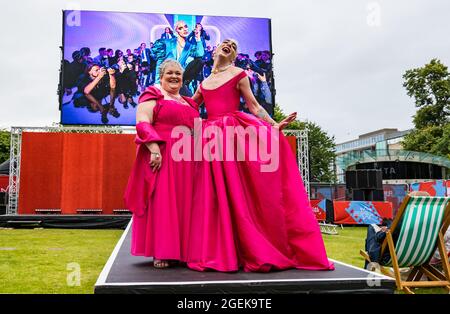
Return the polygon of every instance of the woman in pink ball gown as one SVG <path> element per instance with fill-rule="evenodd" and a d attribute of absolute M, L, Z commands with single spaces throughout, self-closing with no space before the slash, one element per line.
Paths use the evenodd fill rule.
<path fill-rule="evenodd" d="M 294 113 L 277 125 L 257 102 L 251 91 L 248 77 L 243 70 L 232 65 L 237 53 L 237 43 L 232 40 L 225 40 L 217 49 L 212 75 L 203 81 L 193 98 L 198 104 L 205 103 L 208 119 L 203 122 L 202 146 L 203 160 L 196 172 L 196 177 L 188 255 L 188 267 L 197 271 L 212 270 L 227 272 L 237 271 L 241 268 L 248 272 L 263 272 L 293 268 L 312 270 L 334 270 L 334 265 L 328 260 L 320 230 L 307 197 L 294 155 L 286 139 L 280 130 L 297 117 Z M 246 138 L 252 138 L 264 149 L 272 152 L 272 161 L 260 155 L 252 160 L 251 144 L 245 143 Z M 240 97 L 244 98 L 249 109 L 254 115 L 239 111 Z M 230 144 L 223 140 L 234 131 L 235 142 Z M 224 141 L 219 145 L 214 145 L 213 141 Z M 229 153 L 234 157 L 230 160 L 225 158 Z M 239 159 L 239 151 L 246 156 Z"/>
<path fill-rule="evenodd" d="M 160 89 L 154 86 L 147 88 L 140 97 L 136 117 L 136 132 L 137 156 L 130 175 L 124 198 L 127 206 L 133 213 L 131 254 L 135 255 L 153 257 L 155 268 L 164 268 L 169 266 L 169 261 L 186 261 L 189 236 L 190 214 L 192 203 L 194 176 L 194 165 L 192 159 L 184 160 L 179 160 L 172 155 L 172 149 L 179 139 L 171 135 L 175 127 L 187 129 L 189 136 L 188 140 L 194 142 L 191 135 L 195 119 L 199 117 L 197 104 L 190 98 L 180 96 L 179 92 L 182 85 L 182 76 L 183 70 L 180 64 L 174 60 L 166 60 L 160 67 L 160 75 L 161 85 Z"/>

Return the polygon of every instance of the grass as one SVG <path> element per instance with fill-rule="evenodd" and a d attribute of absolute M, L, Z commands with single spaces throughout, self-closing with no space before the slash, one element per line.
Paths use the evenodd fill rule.
<path fill-rule="evenodd" d="M 89 294 L 93 293 L 95 283 L 123 230 L 79 230 L 45 229 L 0 229 L 0 293 L 41 293 L 50 294 L 54 293 L 63 294 Z M 358 251 L 363 248 L 367 229 L 363 227 L 346 227 L 342 229 L 338 228 L 339 235 L 323 235 L 328 257 L 358 267 L 363 267 L 364 261 Z M 71 280 L 76 271 L 71 265 L 79 265 L 80 275 L 80 285 L 68 285 L 68 279 Z M 417 293 L 448 293 L 445 289 L 417 289 Z"/>
<path fill-rule="evenodd" d="M 323 236 L 328 256 L 331 258 L 354 266 L 363 268 L 364 264 L 364 259 L 359 253 L 359 249 L 364 249 L 367 230 L 365 227 L 345 227 L 342 229 L 338 227 L 338 235 L 328 235 L 324 234 Z"/>
<path fill-rule="evenodd" d="M 94 285 L 105 263 L 123 231 L 119 230 L 76 230 L 44 229 L 0 229 L 0 293 L 63 293 L 86 294 L 93 293 Z M 80 285 L 76 285 L 76 273 L 78 266 L 80 275 Z"/>

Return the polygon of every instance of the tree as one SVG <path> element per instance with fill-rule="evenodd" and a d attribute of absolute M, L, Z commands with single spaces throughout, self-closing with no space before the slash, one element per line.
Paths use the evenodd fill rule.
<path fill-rule="evenodd" d="M 446 66 L 436 59 L 432 59 L 430 63 L 421 68 L 407 70 L 403 76 L 405 80 L 403 85 L 407 91 L 407 95 L 414 98 L 416 107 L 420 108 L 414 117 L 415 128 L 420 129 L 431 125 L 435 126 L 437 125 L 442 126 L 449 122 L 450 110 L 450 75 Z"/>
<path fill-rule="evenodd" d="M 431 153 L 435 154 L 436 155 L 441 155 L 446 157 L 450 159 L 450 123 L 447 123 L 443 128 L 443 132 L 441 138 L 438 138 L 438 139 L 431 149 Z"/>
<path fill-rule="evenodd" d="M 334 173 L 333 166 L 335 155 L 335 147 L 334 136 L 331 137 L 316 124 L 310 121 L 302 122 L 297 120 L 288 125 L 287 129 L 294 130 L 307 130 L 308 132 L 309 155 L 310 163 L 310 182 L 327 182 L 334 183 L 336 179 Z M 274 111 L 274 120 L 278 122 L 285 118 L 286 116 L 277 104 Z"/>
<path fill-rule="evenodd" d="M 429 153 L 450 158 L 450 123 L 448 123 L 444 126 L 428 126 L 421 129 L 416 129 L 412 132 L 405 136 L 403 143 L 403 149 L 408 150 Z"/>
<path fill-rule="evenodd" d="M 421 68 L 407 70 L 403 76 L 405 80 L 403 85 L 407 91 L 407 95 L 414 98 L 416 107 L 419 108 L 413 118 L 415 129 L 405 137 L 402 143 L 405 150 L 409 150 L 429 153 L 450 158 L 450 74 L 446 66 L 436 59 L 432 59 L 430 63 Z"/>
<path fill-rule="evenodd" d="M 5 160 L 9 159 L 10 155 L 10 133 L 9 131 L 0 129 L 0 163 L 4 162 Z"/>

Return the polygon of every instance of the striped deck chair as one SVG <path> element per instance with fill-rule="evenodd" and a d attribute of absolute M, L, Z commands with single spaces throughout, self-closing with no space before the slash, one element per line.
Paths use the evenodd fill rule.
<path fill-rule="evenodd" d="M 381 270 L 384 274 L 393 276 L 396 280 L 397 288 L 408 293 L 414 293 L 410 288 L 425 287 L 446 287 L 450 292 L 450 270 L 448 258 L 443 258 L 443 272 L 439 271 L 429 263 L 437 247 L 441 256 L 447 256 L 444 243 L 444 234 L 450 223 L 450 198 L 446 197 L 412 196 L 406 196 L 402 203 L 381 247 L 381 257 L 388 250 L 391 258 L 385 263 L 381 265 Z M 411 271 L 408 277 L 405 281 L 401 279 L 400 268 L 409 267 Z M 398 232 L 398 238 L 394 244 L 393 232 Z M 428 281 L 420 281 L 424 274 L 428 279 Z M 386 268 L 393 267 L 393 274 Z M 367 256 L 361 250 L 361 253 L 367 260 Z"/>

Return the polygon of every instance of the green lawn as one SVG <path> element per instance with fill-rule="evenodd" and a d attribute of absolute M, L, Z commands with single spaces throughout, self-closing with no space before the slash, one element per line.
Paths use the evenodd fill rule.
<path fill-rule="evenodd" d="M 0 293 L 92 293 L 97 278 L 123 231 L 119 230 L 88 230 L 34 229 L 0 229 Z M 75 285 L 74 277 L 77 265 L 72 263 L 78 263 L 80 272 L 80 286 Z M 68 279 L 72 281 L 67 284 Z"/>
<path fill-rule="evenodd" d="M 342 229 L 338 227 L 338 235 L 328 235 L 324 234 L 323 236 L 327 252 L 330 258 L 361 268 L 364 266 L 364 259 L 359 253 L 359 249 L 364 249 L 365 243 L 365 239 L 367 231 L 367 227 L 345 227 Z"/>
<path fill-rule="evenodd" d="M 0 293 L 65 293 L 88 294 L 93 293 L 95 282 L 114 247 L 124 230 L 79 230 L 45 229 L 0 229 Z M 366 234 L 366 227 L 346 227 L 342 229 L 338 228 L 339 235 L 323 235 L 329 257 L 358 267 L 365 265 L 363 259 L 359 254 L 359 250 L 364 247 L 364 241 Z M 446 293 L 445 289 L 420 289 L 417 293 Z M 74 266 L 79 268 L 80 286 L 72 285 L 77 281 L 70 280 L 76 277 Z"/>

